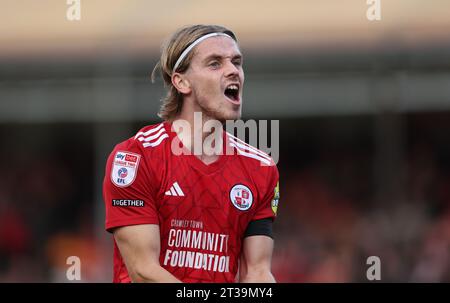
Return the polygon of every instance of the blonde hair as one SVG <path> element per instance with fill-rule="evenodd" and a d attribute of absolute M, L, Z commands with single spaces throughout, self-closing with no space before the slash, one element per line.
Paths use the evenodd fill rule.
<path fill-rule="evenodd" d="M 165 120 L 171 120 L 181 111 L 183 99 L 182 95 L 173 85 L 171 79 L 173 72 L 173 68 L 177 60 L 184 50 L 197 39 L 205 35 L 212 33 L 224 33 L 230 36 L 237 42 L 237 40 L 233 32 L 224 27 L 216 25 L 194 25 L 181 28 L 174 33 L 166 43 L 164 43 L 161 49 L 161 57 L 154 68 L 151 77 L 153 83 L 157 72 L 159 69 L 168 92 L 162 100 L 162 104 L 158 116 Z M 181 62 L 177 68 L 176 72 L 183 73 L 188 69 L 195 52 L 191 51 Z"/>

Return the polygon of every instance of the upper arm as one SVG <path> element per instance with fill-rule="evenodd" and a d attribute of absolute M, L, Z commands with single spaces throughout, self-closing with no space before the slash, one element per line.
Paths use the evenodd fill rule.
<path fill-rule="evenodd" d="M 278 170 L 276 166 L 272 166 L 267 169 L 267 175 L 264 180 L 265 185 L 261 188 L 261 199 L 258 203 L 255 213 L 252 219 L 253 221 L 265 218 L 272 218 L 272 220 L 275 220 L 277 213 L 279 197 L 279 175 Z"/>
<path fill-rule="evenodd" d="M 135 225 L 119 227 L 114 229 L 114 237 L 132 280 L 138 280 L 141 269 L 153 266 L 159 266 L 160 244 L 160 235 L 159 226 L 155 224 L 145 224 L 141 225 Z"/>
<path fill-rule="evenodd" d="M 239 278 L 241 282 L 276 282 L 271 272 L 271 266 L 274 241 L 272 238 L 272 221 L 276 217 L 279 195 L 279 182 L 278 184 L 279 175 L 276 166 L 272 166 L 268 172 L 268 182 L 263 192 L 262 198 L 258 205 L 252 220 L 247 229 L 243 240 L 239 271 Z M 252 225 L 252 223 L 259 223 Z"/>
<path fill-rule="evenodd" d="M 272 255 L 274 243 L 273 239 L 267 236 L 259 235 L 255 236 L 251 236 L 244 238 L 240 266 L 240 281 L 259 282 L 275 282 L 271 273 L 271 267 Z"/>
<path fill-rule="evenodd" d="M 158 180 L 153 177 L 150 167 L 135 145 L 127 146 L 129 145 L 119 144 L 110 155 L 107 161 L 103 186 L 103 194 L 105 206 L 106 218 L 105 227 L 109 231 L 121 226 L 126 226 L 146 224 L 158 224 L 159 222 L 154 187 L 158 184 Z"/>

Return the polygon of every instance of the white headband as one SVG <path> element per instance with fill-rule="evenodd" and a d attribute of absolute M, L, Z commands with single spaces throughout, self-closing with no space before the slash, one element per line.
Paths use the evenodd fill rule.
<path fill-rule="evenodd" d="M 231 36 L 225 33 L 217 32 L 208 34 L 205 35 L 200 37 L 187 47 L 182 53 L 176 62 L 173 68 L 172 72 L 174 73 L 183 60 L 193 48 L 201 42 L 208 38 L 216 36 L 226 36 L 232 39 L 233 39 Z"/>

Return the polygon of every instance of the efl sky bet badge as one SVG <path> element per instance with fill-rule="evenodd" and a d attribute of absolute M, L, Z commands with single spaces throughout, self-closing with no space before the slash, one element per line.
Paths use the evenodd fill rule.
<path fill-rule="evenodd" d="M 277 182 L 277 184 L 274 190 L 274 196 L 271 203 L 271 206 L 274 213 L 275 215 L 277 212 L 278 205 L 279 199 L 279 182 Z"/>
<path fill-rule="evenodd" d="M 140 155 L 134 153 L 119 151 L 114 156 L 113 164 L 111 172 L 111 179 L 113 183 L 117 186 L 121 187 L 125 187 L 132 184 L 136 177 L 140 159 Z"/>
<path fill-rule="evenodd" d="M 233 186 L 231 190 L 230 191 L 230 199 L 234 206 L 238 209 L 242 211 L 248 210 L 251 206 L 253 201 L 253 196 L 251 191 L 248 187 L 244 185 L 239 184 L 234 186 Z"/>

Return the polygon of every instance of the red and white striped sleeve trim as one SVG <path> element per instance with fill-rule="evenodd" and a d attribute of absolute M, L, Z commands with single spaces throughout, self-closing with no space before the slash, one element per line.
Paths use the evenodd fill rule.
<path fill-rule="evenodd" d="M 150 129 L 144 132 L 142 131 L 138 132 L 135 136 L 134 139 L 140 141 L 142 144 L 144 148 L 151 147 L 155 147 L 161 144 L 161 142 L 169 137 L 169 136 L 166 131 L 163 123 L 161 123 Z"/>

